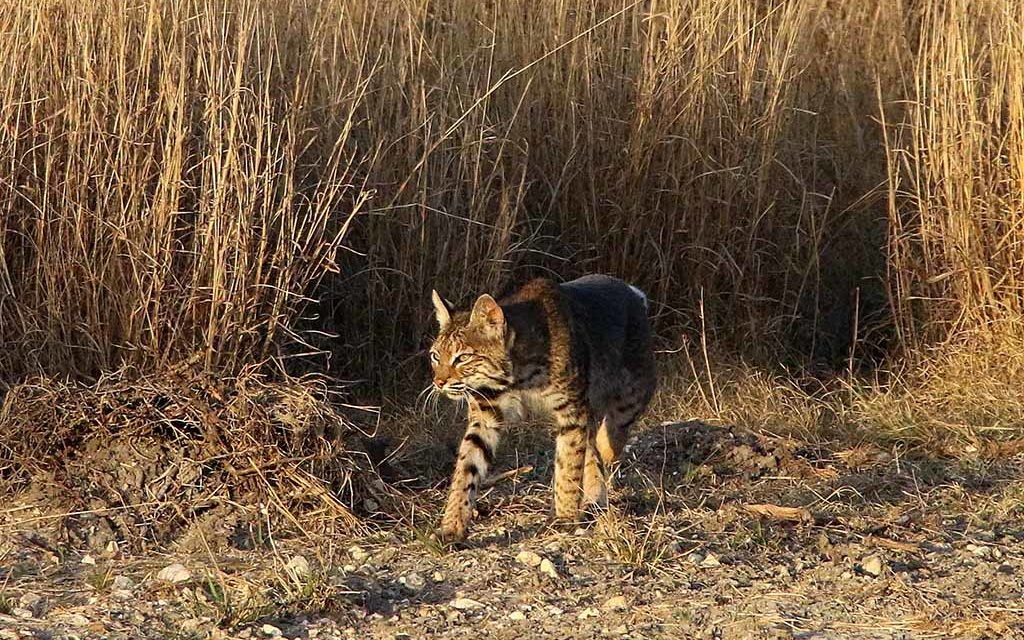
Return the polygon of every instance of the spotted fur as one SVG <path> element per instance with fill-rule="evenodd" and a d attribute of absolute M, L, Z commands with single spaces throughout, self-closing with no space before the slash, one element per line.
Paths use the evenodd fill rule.
<path fill-rule="evenodd" d="M 647 406 L 657 385 L 645 294 L 638 289 L 610 276 L 590 275 L 561 285 L 546 279 L 535 279 L 501 302 L 484 293 L 468 311 L 455 311 L 436 291 L 431 294 L 440 330 L 430 350 L 434 389 L 446 395 L 468 401 L 468 427 L 462 440 L 439 533 L 446 540 L 465 539 L 479 487 L 492 467 L 502 432 L 515 422 L 525 399 L 551 413 L 556 430 L 555 449 L 554 508 L 556 518 L 575 521 L 583 504 L 607 504 L 607 468 L 619 457 L 630 428 Z"/>

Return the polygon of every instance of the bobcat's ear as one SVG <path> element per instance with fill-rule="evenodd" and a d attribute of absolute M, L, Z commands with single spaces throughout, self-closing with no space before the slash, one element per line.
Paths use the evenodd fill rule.
<path fill-rule="evenodd" d="M 502 310 L 493 297 L 488 294 L 483 294 L 476 300 L 471 313 L 471 323 L 481 326 L 497 330 L 503 329 L 505 324 L 505 318 Z"/>
<path fill-rule="evenodd" d="M 505 329 L 505 313 L 495 300 L 495 299 L 486 294 L 482 294 L 473 305 L 473 310 L 469 317 L 472 324 L 482 327 L 499 331 Z"/>
<path fill-rule="evenodd" d="M 436 290 L 432 290 L 432 300 L 437 320 L 441 329 L 443 329 L 450 323 L 451 317 L 450 309 L 447 302 L 440 296 Z"/>

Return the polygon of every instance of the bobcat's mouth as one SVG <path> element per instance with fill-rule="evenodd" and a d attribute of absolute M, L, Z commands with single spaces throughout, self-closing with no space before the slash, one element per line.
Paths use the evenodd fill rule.
<path fill-rule="evenodd" d="M 442 393 L 450 398 L 457 399 L 462 398 L 465 394 L 467 390 L 465 383 L 457 382 L 452 382 L 444 385 L 440 390 Z"/>

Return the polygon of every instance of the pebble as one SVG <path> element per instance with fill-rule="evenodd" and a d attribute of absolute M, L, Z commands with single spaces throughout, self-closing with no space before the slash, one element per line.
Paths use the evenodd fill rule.
<path fill-rule="evenodd" d="M 33 612 L 27 608 L 19 607 L 15 607 L 11 612 L 14 616 L 18 618 L 29 619 L 33 617 Z"/>
<path fill-rule="evenodd" d="M 600 612 L 595 608 L 591 607 L 587 607 L 576 616 L 580 620 L 585 620 L 589 618 L 598 617 Z"/>
<path fill-rule="evenodd" d="M 483 603 L 469 598 L 457 598 L 452 600 L 450 604 L 453 608 L 460 610 L 470 610 L 484 607 Z"/>
<path fill-rule="evenodd" d="M 547 608 L 548 613 L 553 617 L 557 617 L 563 615 L 564 611 L 558 607 L 552 605 Z"/>
<path fill-rule="evenodd" d="M 950 544 L 939 542 L 931 543 L 927 542 L 921 545 L 930 552 L 940 554 L 950 554 L 954 552 L 954 548 Z"/>
<path fill-rule="evenodd" d="M 720 566 L 721 562 L 713 553 L 709 553 L 700 563 L 700 567 L 705 568 L 711 568 Z"/>
<path fill-rule="evenodd" d="M 41 596 L 37 594 L 29 592 L 22 595 L 18 601 L 21 608 L 31 610 L 37 610 L 37 608 L 43 600 Z"/>
<path fill-rule="evenodd" d="M 112 582 L 112 588 L 119 590 L 130 590 L 134 585 L 134 583 L 130 577 L 126 576 L 118 575 L 120 576 L 115 576 Z"/>
<path fill-rule="evenodd" d="M 426 584 L 426 581 L 422 575 L 414 572 L 403 577 L 404 584 L 411 589 L 418 591 L 424 588 Z"/>
<path fill-rule="evenodd" d="M 273 625 L 269 624 L 264 624 L 261 628 L 261 633 L 265 636 L 270 638 L 274 638 L 282 636 L 282 631 L 277 627 Z"/>
<path fill-rule="evenodd" d="M 157 579 L 174 584 L 185 582 L 191 579 L 192 576 L 190 571 L 180 563 L 175 563 L 165 567 L 158 572 Z"/>
<path fill-rule="evenodd" d="M 878 555 L 870 555 L 863 559 L 860 565 L 862 572 L 867 575 L 872 577 L 876 577 L 880 576 L 883 570 L 883 563 L 881 559 Z"/>
<path fill-rule="evenodd" d="M 96 565 L 95 559 L 90 555 L 86 554 L 81 558 L 80 563 L 84 565 Z"/>
<path fill-rule="evenodd" d="M 624 596 L 620 595 L 618 596 L 614 596 L 605 601 L 601 608 L 607 611 L 617 611 L 626 610 L 628 607 L 628 602 Z"/>
<path fill-rule="evenodd" d="M 508 614 L 508 619 L 516 621 L 521 621 L 526 619 L 526 615 L 521 611 L 516 610 Z"/>
<path fill-rule="evenodd" d="M 1013 566 L 1007 563 L 1004 563 L 999 565 L 997 569 L 999 573 L 1008 574 L 1012 574 L 1015 572 Z"/>
<path fill-rule="evenodd" d="M 525 550 L 518 553 L 515 559 L 519 563 L 529 567 L 538 567 L 545 558 L 534 552 Z"/>
<path fill-rule="evenodd" d="M 357 562 L 363 562 L 369 558 L 369 554 L 363 549 L 357 545 L 356 545 L 349 548 L 349 555 Z"/>
<path fill-rule="evenodd" d="M 540 572 L 545 575 L 553 579 L 557 579 L 559 575 L 555 567 L 551 561 L 545 558 L 540 562 L 539 567 Z"/>
<path fill-rule="evenodd" d="M 444 582 L 445 578 L 444 574 L 439 571 L 435 571 L 430 578 L 436 583 Z"/>
<path fill-rule="evenodd" d="M 971 544 L 967 544 L 966 549 L 971 552 L 975 556 L 983 558 L 987 557 L 990 553 L 990 549 L 986 546 L 982 546 Z"/>
<path fill-rule="evenodd" d="M 300 582 L 311 575 L 311 569 L 308 561 L 303 555 L 296 555 L 291 558 L 285 566 L 285 570 L 293 580 Z"/>

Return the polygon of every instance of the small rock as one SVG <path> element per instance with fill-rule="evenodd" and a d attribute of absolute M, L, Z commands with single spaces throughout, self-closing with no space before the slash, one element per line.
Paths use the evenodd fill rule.
<path fill-rule="evenodd" d="M 628 627 L 625 625 L 622 625 L 610 630 L 610 634 L 618 636 L 626 635 L 628 632 Z"/>
<path fill-rule="evenodd" d="M 174 584 L 185 582 L 191 579 L 192 576 L 189 570 L 180 563 L 174 563 L 160 570 L 157 575 L 157 579 Z"/>
<path fill-rule="evenodd" d="M 431 578 L 435 583 L 439 583 L 444 582 L 445 578 L 444 574 L 439 571 L 435 571 L 432 575 Z"/>
<path fill-rule="evenodd" d="M 80 563 L 84 565 L 96 565 L 95 559 L 90 555 L 86 554 L 81 558 Z"/>
<path fill-rule="evenodd" d="M 119 550 L 118 543 L 114 540 L 110 540 L 106 545 L 104 551 L 104 555 L 109 557 L 116 556 Z"/>
<path fill-rule="evenodd" d="M 16 617 L 25 619 L 29 619 L 33 617 L 33 612 L 26 608 L 20 607 L 16 607 L 10 612 Z"/>
<path fill-rule="evenodd" d="M 131 578 L 127 576 L 119 575 L 120 576 L 115 576 L 112 582 L 112 588 L 118 590 L 122 590 L 126 591 L 131 589 L 134 587 L 134 583 Z"/>
<path fill-rule="evenodd" d="M 997 547 L 990 547 L 990 555 L 993 559 L 998 561 L 1002 559 L 1004 555 L 1002 551 Z"/>
<path fill-rule="evenodd" d="M 277 627 L 268 623 L 261 626 L 261 633 L 266 637 L 271 638 L 282 637 L 282 631 Z"/>
<path fill-rule="evenodd" d="M 975 556 L 983 558 L 988 557 L 990 551 L 989 547 L 985 546 L 981 546 L 972 544 L 967 544 L 966 549 L 971 552 Z"/>
<path fill-rule="evenodd" d="M 508 619 L 516 621 L 526 620 L 526 615 L 521 611 L 516 610 L 508 614 Z"/>
<path fill-rule="evenodd" d="M 349 555 L 357 562 L 363 562 L 369 558 L 369 554 L 363 549 L 356 545 L 349 548 Z"/>
<path fill-rule="evenodd" d="M 705 558 L 705 554 L 699 551 L 694 551 L 689 553 L 687 557 L 688 561 L 695 565 L 699 565 L 703 562 Z"/>
<path fill-rule="evenodd" d="M 866 575 L 873 577 L 877 577 L 881 575 L 883 570 L 883 563 L 881 558 L 877 555 L 870 555 L 862 560 L 860 567 L 861 571 Z"/>
<path fill-rule="evenodd" d="M 563 610 L 555 606 L 552 605 L 546 608 L 548 612 L 552 617 L 556 617 L 561 616 L 564 612 Z"/>
<path fill-rule="evenodd" d="M 424 588 L 426 584 L 426 582 L 422 575 L 414 572 L 404 577 L 404 583 L 411 589 L 418 591 Z"/>
<path fill-rule="evenodd" d="M 555 567 L 551 561 L 545 558 L 540 562 L 539 567 L 540 572 L 545 575 L 553 579 L 558 579 L 559 575 Z"/>
<path fill-rule="evenodd" d="M 311 575 L 311 569 L 309 563 L 303 555 L 296 555 L 291 558 L 285 566 L 285 570 L 292 579 L 297 582 L 301 582 Z"/>
<path fill-rule="evenodd" d="M 953 553 L 954 549 L 950 544 L 939 542 L 926 542 L 921 545 L 923 547 L 931 553 L 942 554 L 944 555 Z"/>
<path fill-rule="evenodd" d="M 18 602 L 21 608 L 30 610 L 37 611 L 40 606 L 43 602 L 43 598 L 37 594 L 29 592 L 24 594 L 19 598 Z"/>
<path fill-rule="evenodd" d="M 580 612 L 577 616 L 578 620 L 583 620 L 599 616 L 599 612 L 596 608 L 588 607 Z"/>
<path fill-rule="evenodd" d="M 544 559 L 539 554 L 525 550 L 518 553 L 516 557 L 516 561 L 528 567 L 538 567 Z"/>
<path fill-rule="evenodd" d="M 457 598 L 452 600 L 450 604 L 453 608 L 460 610 L 470 610 L 484 607 L 484 604 L 478 601 L 468 598 Z"/>
<path fill-rule="evenodd" d="M 1015 571 L 1011 565 L 1007 563 L 1003 563 L 998 566 L 997 571 L 1004 574 L 1013 574 Z"/>
<path fill-rule="evenodd" d="M 700 567 L 705 568 L 711 568 L 720 566 L 721 563 L 717 557 L 713 553 L 709 553 L 700 563 Z"/>
<path fill-rule="evenodd" d="M 601 608 L 607 611 L 619 611 L 628 609 L 628 602 L 624 596 L 620 595 L 618 596 L 614 596 L 605 601 Z"/>

